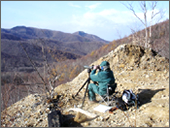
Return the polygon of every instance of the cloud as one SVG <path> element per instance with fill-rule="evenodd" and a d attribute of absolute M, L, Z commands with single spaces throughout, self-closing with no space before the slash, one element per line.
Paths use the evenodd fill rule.
<path fill-rule="evenodd" d="M 69 22 L 65 23 L 68 27 L 66 28 L 72 30 L 73 32 L 77 31 L 82 30 L 88 33 L 92 33 L 99 36 L 100 37 L 107 40 L 112 40 L 116 38 L 118 36 L 115 34 L 119 29 L 123 37 L 125 35 L 127 31 L 125 32 L 122 30 L 129 29 L 127 26 L 127 25 L 131 25 L 135 22 L 133 21 L 136 20 L 130 12 L 126 11 L 120 11 L 113 9 L 104 9 L 106 10 L 98 11 L 99 12 L 88 11 L 82 14 L 83 15 L 78 15 L 74 14 Z"/>
<path fill-rule="evenodd" d="M 94 12 L 90 11 L 87 12 L 82 15 L 73 15 L 72 18 L 71 22 L 81 26 L 91 27 L 92 26 L 96 26 L 98 27 L 111 25 L 112 27 L 115 24 L 126 24 L 134 22 L 135 19 L 131 13 L 126 11 L 120 11 L 113 9 L 106 9 L 108 10 L 103 10 L 98 12 Z"/>
<path fill-rule="evenodd" d="M 136 18 L 130 10 L 126 11 L 122 11 L 114 9 L 115 8 L 110 9 L 106 9 L 99 11 L 94 10 L 96 11 L 91 10 L 91 9 L 95 9 L 100 5 L 98 4 L 94 4 L 93 6 L 91 5 L 90 7 L 88 6 L 90 9 L 82 14 L 73 14 L 70 20 L 62 24 L 64 27 L 65 25 L 65 29 L 70 32 L 81 31 L 79 30 L 84 31 L 88 33 L 92 33 L 99 36 L 100 37 L 107 40 L 112 40 L 118 38 L 118 34 L 117 31 L 119 31 L 119 32 L 122 37 L 126 35 L 129 35 L 131 32 L 130 28 L 134 29 L 137 31 L 144 29 L 144 25 Z M 143 21 L 143 13 L 139 12 L 137 12 L 137 14 Z M 148 26 L 150 21 L 149 19 L 150 15 L 149 14 L 149 9 L 148 12 Z"/>
<path fill-rule="evenodd" d="M 101 5 L 101 3 L 97 3 L 92 5 L 86 6 L 84 7 L 86 7 L 90 9 L 90 10 L 94 10 L 95 9 L 100 5 Z"/>
<path fill-rule="evenodd" d="M 79 8 L 81 8 L 81 6 L 73 4 L 74 3 L 69 3 L 69 6 Z"/>

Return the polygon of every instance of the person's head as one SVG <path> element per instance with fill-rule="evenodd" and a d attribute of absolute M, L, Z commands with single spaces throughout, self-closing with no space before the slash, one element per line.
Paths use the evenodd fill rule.
<path fill-rule="evenodd" d="M 109 62 L 105 61 L 103 61 L 100 65 L 101 70 L 105 70 L 103 71 L 107 70 L 110 70 L 110 66 Z"/>

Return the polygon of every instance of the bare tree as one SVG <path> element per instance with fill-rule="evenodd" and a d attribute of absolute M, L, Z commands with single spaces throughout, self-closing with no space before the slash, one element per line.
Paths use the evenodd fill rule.
<path fill-rule="evenodd" d="M 38 74 L 38 75 L 42 82 L 44 86 L 43 85 L 45 92 L 48 92 L 49 96 L 46 97 L 51 99 L 52 97 L 53 99 L 54 89 L 54 85 L 56 81 L 60 76 L 56 75 L 57 76 L 52 76 L 51 78 L 50 74 L 51 70 L 50 72 L 50 67 L 47 60 L 47 56 L 45 54 L 43 44 L 42 46 L 42 50 L 44 61 L 44 79 L 42 75 L 38 70 L 33 61 L 29 56 L 26 50 L 22 44 L 20 41 L 20 44 L 24 51 L 27 57 L 31 63 L 33 67 L 36 71 Z M 49 83 L 46 82 L 45 77 L 46 75 L 49 79 L 48 78 L 49 82 L 48 80 Z M 46 72 L 47 69 L 47 74 Z"/>
<path fill-rule="evenodd" d="M 160 14 L 162 18 L 163 14 L 163 11 L 160 11 L 160 10 L 156 12 L 155 12 L 157 4 L 157 1 L 151 1 L 150 5 L 148 7 L 146 1 L 140 1 L 139 3 L 141 11 L 142 11 L 143 15 L 143 19 L 140 18 L 137 14 L 135 10 L 133 5 L 131 4 L 133 3 L 128 3 L 126 4 L 122 3 L 123 5 L 127 7 L 130 11 L 132 11 L 135 17 L 144 25 L 145 29 L 145 47 L 150 47 L 150 40 L 148 40 L 149 38 L 148 39 L 148 34 L 149 32 L 149 37 L 153 36 L 152 35 L 151 27 L 152 25 L 153 19 L 159 14 Z M 148 31 L 147 27 L 148 29 L 148 20 L 147 22 L 148 18 L 147 15 L 150 7 L 151 11 L 150 23 L 149 27 L 150 27 Z"/>

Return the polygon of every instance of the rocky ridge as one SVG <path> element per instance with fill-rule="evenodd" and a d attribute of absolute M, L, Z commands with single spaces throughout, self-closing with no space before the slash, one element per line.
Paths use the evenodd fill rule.
<path fill-rule="evenodd" d="M 129 45 L 121 45 L 113 51 L 91 64 L 98 65 L 103 61 L 108 61 L 116 79 L 117 87 L 116 91 L 118 92 L 117 97 L 121 97 L 121 95 L 124 89 L 131 89 L 134 93 L 138 94 L 141 100 L 141 106 L 137 109 L 134 107 L 130 107 L 127 111 L 123 111 L 119 109 L 110 114 L 109 112 L 101 113 L 93 110 L 93 108 L 99 105 L 98 103 L 89 103 L 87 97 L 86 98 L 84 105 L 82 109 L 91 113 L 98 115 L 98 117 L 94 119 L 90 119 L 86 116 L 80 113 L 72 111 L 66 111 L 70 108 L 80 107 L 82 103 L 82 99 L 85 91 L 85 87 L 81 90 L 78 96 L 74 100 L 73 97 L 86 80 L 88 77 L 87 71 L 85 70 L 78 75 L 74 80 L 65 84 L 60 85 L 55 88 L 56 96 L 53 98 L 58 100 L 58 105 L 63 115 L 64 126 L 70 126 L 74 127 L 78 126 L 89 127 L 127 127 L 131 126 L 142 127 L 169 127 L 169 60 L 164 57 L 162 57 L 152 50 L 150 49 L 146 49 L 143 47 L 127 44 Z M 26 97 L 14 104 L 9 107 L 1 113 L 1 126 L 22 127 L 27 127 L 31 126 L 36 127 L 47 127 L 48 125 L 47 116 L 50 111 L 48 107 L 48 102 L 44 100 L 45 95 L 33 94 Z M 100 100 L 98 96 L 96 100 Z"/>

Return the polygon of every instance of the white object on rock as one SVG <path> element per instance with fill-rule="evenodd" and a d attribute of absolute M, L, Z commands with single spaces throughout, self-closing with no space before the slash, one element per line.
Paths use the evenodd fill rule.
<path fill-rule="evenodd" d="M 65 111 L 74 111 L 79 112 L 86 115 L 91 118 L 96 118 L 97 116 L 97 115 L 84 110 L 79 108 L 70 108 Z"/>
<path fill-rule="evenodd" d="M 93 109 L 96 111 L 103 112 L 103 113 L 111 109 L 112 107 L 107 106 L 103 105 L 99 105 Z"/>

